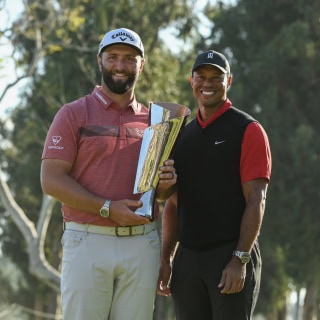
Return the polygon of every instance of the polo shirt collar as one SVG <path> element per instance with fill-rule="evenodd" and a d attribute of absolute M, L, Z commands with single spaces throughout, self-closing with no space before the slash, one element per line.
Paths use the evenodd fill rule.
<path fill-rule="evenodd" d="M 105 95 L 101 89 L 101 86 L 96 86 L 94 90 L 93 91 L 93 95 L 107 110 L 112 104 L 116 104 L 106 95 Z M 131 108 L 134 112 L 135 113 L 139 113 L 141 110 L 141 104 L 136 101 L 135 95 L 132 100 L 128 105 L 128 108 Z"/>
<path fill-rule="evenodd" d="M 197 118 L 199 125 L 203 128 L 207 127 L 210 124 L 225 112 L 229 109 L 230 109 L 232 105 L 231 101 L 227 98 L 225 101 L 219 108 L 212 116 L 211 118 L 206 121 L 201 120 L 200 111 L 198 108 L 197 114 Z"/>

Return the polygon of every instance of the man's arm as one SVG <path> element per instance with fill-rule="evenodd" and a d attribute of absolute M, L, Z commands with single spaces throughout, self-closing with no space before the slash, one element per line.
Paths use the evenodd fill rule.
<path fill-rule="evenodd" d="M 260 232 L 261 227 L 265 210 L 266 196 L 267 192 L 268 182 L 266 179 L 256 179 L 243 184 L 242 188 L 246 203 L 245 211 L 242 218 L 240 230 L 240 235 L 236 250 L 251 252 L 254 244 Z"/>
<path fill-rule="evenodd" d="M 179 227 L 177 209 L 177 193 L 175 192 L 167 201 L 163 212 L 162 221 L 162 248 L 160 264 L 160 268 L 158 281 L 158 285 L 157 294 L 167 296 L 171 294 L 170 290 L 171 266 L 171 259 L 174 252 L 177 244 Z"/>
<path fill-rule="evenodd" d="M 44 159 L 41 164 L 41 175 L 40 175 L 43 192 L 55 198 L 61 202 L 73 208 L 93 214 L 98 214 L 100 209 L 106 200 L 89 192 L 73 179 L 69 175 L 72 167 L 72 163 L 66 161 L 55 159 Z"/>
<path fill-rule="evenodd" d="M 107 199 L 94 194 L 89 191 L 82 186 L 69 175 L 72 167 L 72 163 L 66 161 L 55 159 L 43 159 L 41 166 L 41 183 L 43 192 L 55 198 L 66 205 L 79 210 L 93 214 L 99 215 L 99 210 Z M 130 209 L 134 210 L 142 205 L 141 201 L 130 200 L 126 199 L 118 201 L 112 201 L 112 198 L 107 200 L 111 200 L 110 207 L 110 214 L 109 218 L 124 226 L 145 224 L 150 223 L 149 219 L 136 214 Z"/>
<path fill-rule="evenodd" d="M 259 234 L 263 219 L 265 209 L 265 205 L 268 182 L 267 179 L 256 179 L 244 183 L 242 187 L 246 203 L 246 206 L 243 215 L 240 228 L 240 236 L 235 250 L 251 252 L 255 242 Z M 246 265 L 241 263 L 239 258 L 232 256 L 230 261 L 223 271 L 221 279 L 218 286 L 222 288 L 221 293 L 227 293 L 227 294 L 239 292 L 243 289 L 246 272 Z"/>

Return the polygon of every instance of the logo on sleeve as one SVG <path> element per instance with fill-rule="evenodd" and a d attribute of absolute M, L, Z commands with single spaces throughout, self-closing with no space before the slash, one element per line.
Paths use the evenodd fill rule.
<path fill-rule="evenodd" d="M 65 147 L 59 146 L 58 145 L 60 142 L 62 138 L 61 136 L 52 136 L 52 140 L 53 144 L 54 145 L 48 146 L 48 149 L 54 149 L 63 150 L 64 148 Z"/>
<path fill-rule="evenodd" d="M 53 135 L 52 140 L 55 146 L 56 145 L 61 141 L 61 136 L 54 136 Z"/>

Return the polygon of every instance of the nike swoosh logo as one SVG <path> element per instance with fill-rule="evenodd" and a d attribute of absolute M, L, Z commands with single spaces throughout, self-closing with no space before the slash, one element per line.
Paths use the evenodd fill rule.
<path fill-rule="evenodd" d="M 213 144 L 218 145 L 225 142 L 225 140 L 221 140 L 223 141 L 215 141 L 215 143 Z"/>

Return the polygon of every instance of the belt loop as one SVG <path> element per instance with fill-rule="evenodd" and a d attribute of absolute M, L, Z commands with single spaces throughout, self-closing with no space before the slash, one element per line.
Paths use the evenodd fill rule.
<path fill-rule="evenodd" d="M 115 227 L 115 234 L 117 237 L 121 237 L 122 236 L 119 232 L 120 228 L 119 230 L 120 227 Z"/>

